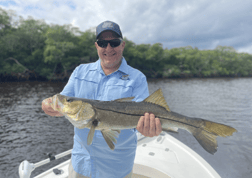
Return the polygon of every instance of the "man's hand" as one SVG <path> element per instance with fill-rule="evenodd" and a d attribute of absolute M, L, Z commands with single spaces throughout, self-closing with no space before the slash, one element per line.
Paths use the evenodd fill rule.
<path fill-rule="evenodd" d="M 52 98 L 48 98 L 42 101 L 42 109 L 47 115 L 54 116 L 58 117 L 63 116 L 60 112 L 56 111 L 49 105 L 45 104 L 46 103 L 52 103 Z"/>
<path fill-rule="evenodd" d="M 152 114 L 146 113 L 145 114 L 145 115 L 140 117 L 138 124 L 136 128 L 142 135 L 149 137 L 158 136 L 162 131 L 161 123 L 159 118 L 155 118 L 155 115 L 151 113 Z"/>

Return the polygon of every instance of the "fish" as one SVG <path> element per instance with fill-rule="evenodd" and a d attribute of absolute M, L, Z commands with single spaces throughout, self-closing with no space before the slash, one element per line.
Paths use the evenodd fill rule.
<path fill-rule="evenodd" d="M 155 117 L 159 118 L 162 126 L 162 131 L 169 131 L 173 128 L 177 128 L 185 130 L 192 134 L 203 148 L 210 154 L 214 154 L 217 150 L 218 145 L 216 138 L 219 136 L 223 137 L 230 136 L 237 131 L 235 128 L 219 123 L 199 118 L 190 117 L 171 111 L 163 95 L 161 87 L 141 102 L 132 101 L 133 97 L 122 98 L 111 101 L 103 101 L 86 99 L 84 98 L 70 97 L 59 94 L 53 95 L 51 103 L 45 102 L 48 100 L 44 100 L 45 104 L 50 105 L 55 110 L 62 114 L 76 127 L 80 129 L 86 128 L 90 129 L 87 139 L 87 144 L 91 146 L 95 130 L 100 130 L 107 144 L 111 150 L 115 150 L 116 139 L 119 135 L 122 129 L 129 129 L 136 128 L 140 117 L 144 115 L 145 112 L 153 113 Z"/>

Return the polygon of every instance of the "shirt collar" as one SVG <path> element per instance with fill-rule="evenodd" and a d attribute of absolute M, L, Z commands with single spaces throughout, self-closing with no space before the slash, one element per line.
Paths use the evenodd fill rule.
<path fill-rule="evenodd" d="M 122 62 L 118 70 L 119 71 L 123 73 L 128 74 L 128 69 L 127 65 L 128 66 L 126 61 L 124 57 L 122 57 Z M 91 66 L 90 66 L 89 70 L 98 70 L 98 71 L 103 73 L 102 67 L 101 67 L 100 63 L 101 59 L 100 58 Z"/>
<path fill-rule="evenodd" d="M 126 74 L 128 74 L 128 66 L 126 61 L 124 57 L 122 58 L 122 62 L 118 70 Z"/>

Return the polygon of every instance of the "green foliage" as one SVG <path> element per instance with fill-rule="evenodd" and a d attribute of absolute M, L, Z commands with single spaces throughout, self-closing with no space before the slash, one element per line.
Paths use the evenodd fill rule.
<path fill-rule="evenodd" d="M 163 75 L 163 77 L 179 77 L 181 73 L 181 72 L 180 68 L 176 65 L 171 65 L 167 64 L 169 65 L 165 65 Z"/>
<path fill-rule="evenodd" d="M 89 30 L 85 31 L 87 32 L 83 32 L 79 33 L 81 34 L 78 38 L 77 47 L 75 52 L 75 56 L 77 55 L 80 59 L 82 63 L 94 62 L 95 61 L 98 59 L 98 56 L 95 45 L 96 37 L 95 33 L 94 33 Z"/>
<path fill-rule="evenodd" d="M 82 63 L 95 62 L 98 58 L 97 51 L 95 46 L 96 36 L 94 32 L 90 30 L 83 32 L 70 25 L 48 25 L 42 20 L 35 20 L 31 17 L 25 20 L 21 16 L 17 21 L 17 16 L 11 11 L 6 11 L 0 8 L 0 74 L 10 74 L 17 73 L 21 74 L 27 72 L 35 72 L 37 76 L 41 76 L 50 79 L 68 78 L 75 67 Z M 245 53 L 237 53 L 233 47 L 227 46 L 218 46 L 213 50 L 199 50 L 190 46 L 168 49 L 163 49 L 162 43 L 148 44 L 141 44 L 137 45 L 125 37 L 124 40 L 126 43 L 123 55 L 129 65 L 140 70 L 148 77 L 208 77 L 231 76 L 252 76 L 252 55 Z"/>
<path fill-rule="evenodd" d="M 1 8 L 0 9 L 0 38 L 1 38 L 7 34 L 11 32 L 11 19 L 7 12 Z"/>

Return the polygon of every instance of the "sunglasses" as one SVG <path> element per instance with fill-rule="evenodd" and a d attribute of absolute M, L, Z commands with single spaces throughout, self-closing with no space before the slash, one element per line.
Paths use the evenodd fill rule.
<path fill-rule="evenodd" d="M 113 48 L 116 47 L 120 45 L 122 41 L 121 39 L 115 39 L 111 40 L 97 40 L 98 47 L 99 46 L 103 48 L 106 48 L 109 42 L 111 44 L 109 45 Z"/>

